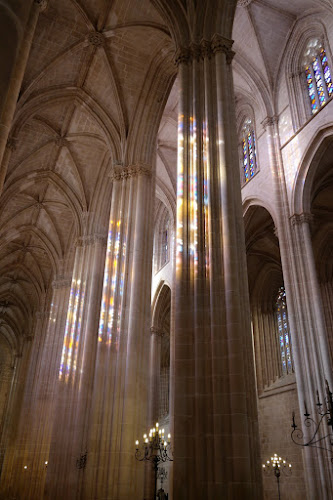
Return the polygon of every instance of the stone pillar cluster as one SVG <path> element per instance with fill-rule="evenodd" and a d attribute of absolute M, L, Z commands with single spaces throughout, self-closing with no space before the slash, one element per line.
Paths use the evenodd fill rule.
<path fill-rule="evenodd" d="M 91 401 L 91 411 L 87 443 L 89 466 L 83 481 L 83 497 L 88 499 L 95 495 L 99 498 L 128 498 L 136 492 L 143 492 L 143 473 L 134 457 L 134 447 L 135 439 L 145 432 L 147 424 L 147 405 L 149 362 L 150 291 L 152 244 L 152 215 L 154 182 L 150 166 L 139 164 L 127 166 L 115 165 L 112 174 L 113 186 L 111 204 L 108 240 L 104 273 L 104 281 L 97 337 L 95 370 L 93 374 L 93 395 Z"/>
<path fill-rule="evenodd" d="M 254 370 L 249 309 L 236 137 L 231 63 L 233 55 L 231 41 L 218 34 L 210 40 L 179 50 L 176 60 L 179 66 L 179 81 L 180 87 L 178 137 L 177 247 L 176 256 L 174 383 L 176 388 L 174 399 L 174 498 L 184 500 L 188 498 L 258 498 L 260 491 L 259 473 L 255 466 L 259 456 Z M 182 478 L 196 476 L 196 481 L 184 482 Z"/>
<path fill-rule="evenodd" d="M 2 60 L 2 85 L 0 94 L 0 194 L 2 191 L 7 167 L 9 159 L 4 159 L 5 151 L 9 133 L 17 103 L 34 34 L 40 12 L 44 11 L 47 6 L 47 0 L 21 0 L 15 3 L 15 12 L 12 11 L 11 0 L 5 0 L 2 9 L 8 9 L 8 17 L 3 16 L 1 21 L 5 24 L 1 27 L 2 36 L 6 38 L 6 46 L 8 49 L 6 56 L 6 61 Z M 15 26 L 13 20 L 13 13 L 15 17 Z"/>
<path fill-rule="evenodd" d="M 5 431 L 6 442 L 5 446 L 6 450 L 1 479 L 3 487 L 1 491 L 10 497 L 29 498 L 40 498 L 43 494 L 47 468 L 45 462 L 49 462 L 51 436 L 56 406 L 57 384 L 56 374 L 59 368 L 59 363 L 68 304 L 68 294 L 71 281 L 61 276 L 53 282 L 52 300 L 43 311 L 36 313 L 35 327 L 32 339 L 24 345 L 22 355 L 17 362 L 14 383 L 16 387 L 14 391 L 9 412 L 13 417 L 7 424 Z"/>
<path fill-rule="evenodd" d="M 312 217 L 310 213 L 290 214 L 286 182 L 280 148 L 278 121 L 276 117 L 267 118 L 263 123 L 268 133 L 268 145 L 275 182 L 275 201 L 277 205 L 279 242 L 288 311 L 288 318 L 292 335 L 293 356 L 294 362 L 300 413 L 303 417 L 305 401 L 310 414 L 317 416 L 316 400 L 317 389 L 323 402 L 325 395 L 325 378 L 333 388 L 332 373 L 332 363 L 329 353 L 329 346 L 322 300 L 313 251 L 310 228 Z M 319 496 L 324 499 L 330 498 L 332 483 L 332 470 L 327 451 L 313 448 L 305 448 L 304 453 L 305 474 L 309 496 L 313 498 Z M 308 429 L 305 429 L 305 438 L 310 435 Z"/>

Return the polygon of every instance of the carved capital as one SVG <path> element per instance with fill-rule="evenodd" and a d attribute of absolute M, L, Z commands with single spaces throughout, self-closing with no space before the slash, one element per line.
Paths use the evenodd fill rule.
<path fill-rule="evenodd" d="M 179 66 L 181 64 L 187 64 L 192 61 L 192 55 L 191 51 L 189 47 L 181 47 L 176 51 L 175 58 L 175 62 L 176 66 Z"/>
<path fill-rule="evenodd" d="M 94 240 L 93 235 L 85 235 L 77 238 L 75 244 L 76 247 L 84 247 L 92 245 L 94 242 Z"/>
<path fill-rule="evenodd" d="M 199 61 L 200 59 L 211 58 L 211 56 L 219 52 L 222 52 L 226 54 L 227 63 L 230 64 L 232 60 L 235 53 L 231 49 L 233 41 L 218 34 L 215 34 L 210 41 L 203 38 L 200 43 L 193 43 L 188 47 L 182 47 L 178 49 L 175 55 L 175 63 L 178 67 L 179 64 L 187 64 L 195 60 Z"/>
<path fill-rule="evenodd" d="M 94 242 L 95 244 L 99 244 L 103 246 L 106 246 L 107 244 L 107 235 L 102 233 L 98 233 L 94 235 Z"/>
<path fill-rule="evenodd" d="M 48 3 L 48 1 L 47 0 L 34 0 L 34 4 L 36 4 L 39 8 L 42 13 L 47 7 Z"/>
<path fill-rule="evenodd" d="M 71 279 L 61 275 L 55 279 L 52 283 L 52 288 L 54 289 L 69 288 L 71 285 L 72 280 Z"/>
<path fill-rule="evenodd" d="M 107 235 L 102 233 L 97 233 L 95 234 L 85 235 L 77 238 L 75 245 L 81 247 L 91 246 L 92 245 L 98 243 L 104 245 L 108 244 L 107 243 Z"/>
<path fill-rule="evenodd" d="M 88 34 L 88 42 L 92 45 L 98 47 L 98 46 L 102 46 L 105 42 L 105 38 L 103 34 L 97 31 L 95 31 Z"/>
<path fill-rule="evenodd" d="M 261 123 L 264 129 L 265 129 L 269 126 L 274 126 L 274 124 L 277 124 L 279 120 L 279 117 L 276 115 L 272 116 L 267 116 Z"/>
<path fill-rule="evenodd" d="M 310 225 L 312 224 L 313 220 L 313 215 L 310 213 L 304 213 L 300 214 L 294 214 L 294 215 L 290 217 L 291 224 L 294 226 L 298 226 L 303 224 L 306 223 Z"/>
<path fill-rule="evenodd" d="M 200 42 L 200 44 L 196 43 L 192 43 L 190 47 L 191 59 L 194 60 L 199 61 L 201 58 L 202 60 L 202 47 Z"/>
<path fill-rule="evenodd" d="M 226 59 L 228 64 L 230 64 L 235 54 L 235 52 L 231 50 L 232 44 L 233 46 L 233 41 L 221 35 L 217 34 L 215 34 L 212 39 L 211 43 L 212 51 L 215 55 L 218 52 L 222 52 L 226 54 Z"/>
<path fill-rule="evenodd" d="M 213 53 L 212 49 L 212 45 L 210 41 L 208 40 L 203 39 L 201 42 L 201 54 L 202 58 L 206 58 L 205 57 L 209 58 L 211 57 Z"/>
<path fill-rule="evenodd" d="M 110 176 L 113 181 L 118 180 L 122 180 L 126 179 L 140 175 L 144 175 L 150 177 L 152 174 L 151 166 L 143 163 L 139 163 L 137 164 L 125 166 L 121 165 L 114 165 Z"/>
<path fill-rule="evenodd" d="M 162 337 L 164 336 L 164 332 L 161 330 L 154 327 L 151 327 L 150 330 L 151 334 L 154 335 L 159 336 L 157 337 Z"/>
<path fill-rule="evenodd" d="M 250 5 L 253 0 L 238 0 L 238 4 L 243 7 L 246 7 Z"/>

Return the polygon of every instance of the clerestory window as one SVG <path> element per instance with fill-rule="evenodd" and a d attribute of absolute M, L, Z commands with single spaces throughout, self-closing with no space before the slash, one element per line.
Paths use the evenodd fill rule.
<path fill-rule="evenodd" d="M 291 347 L 291 342 L 288 319 L 286 300 L 286 293 L 284 287 L 280 287 L 277 295 L 277 299 L 275 305 L 276 314 L 278 330 L 278 338 L 280 349 L 281 360 L 282 366 L 282 373 L 285 375 L 293 372 L 293 367 Z"/>
<path fill-rule="evenodd" d="M 254 129 L 253 125 L 252 120 L 248 118 L 245 120 L 244 125 L 242 130 L 243 134 L 242 145 L 242 154 L 243 160 L 242 164 L 243 170 L 243 182 L 247 183 L 255 174 L 257 170 L 257 164 L 256 145 Z"/>
<path fill-rule="evenodd" d="M 304 54 L 303 65 L 307 87 L 311 110 L 311 113 L 314 114 L 324 105 L 333 94 L 333 88 L 331 72 L 328 61 L 327 55 L 322 43 L 319 39 L 314 38 L 308 41 Z"/>

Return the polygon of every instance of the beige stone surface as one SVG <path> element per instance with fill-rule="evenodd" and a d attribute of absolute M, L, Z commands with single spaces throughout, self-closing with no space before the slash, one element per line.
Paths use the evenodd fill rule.
<path fill-rule="evenodd" d="M 333 324 L 332 251 L 333 127 L 331 98 L 312 116 L 304 78 L 304 52 L 310 40 L 318 40 L 325 48 L 332 75 L 333 11 L 332 0 L 140 0 L 1 0 L 0 9 L 0 499 L 150 499 L 153 495 L 153 474 L 134 458 L 134 442 L 159 418 L 172 437 L 173 462 L 165 466 L 169 476 L 164 484 L 170 500 L 202 499 L 278 498 L 273 478 L 261 477 L 261 461 L 276 451 L 293 462 L 293 475 L 281 483 L 282 495 L 290 498 L 331 499 L 333 479 L 328 453 L 311 449 L 303 451 L 289 440 L 292 410 L 300 426 L 305 401 L 314 415 L 317 389 L 323 400 L 326 378 L 332 390 Z M 291 373 L 283 375 L 275 306 L 278 289 L 284 285 L 293 363 Z M 243 126 L 250 121 L 255 136 L 257 168 L 254 177 L 245 182 L 242 164 Z"/>

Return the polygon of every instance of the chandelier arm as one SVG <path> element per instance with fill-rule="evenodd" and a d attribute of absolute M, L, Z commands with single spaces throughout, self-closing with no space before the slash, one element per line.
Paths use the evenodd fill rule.
<path fill-rule="evenodd" d="M 314 445 L 330 436 L 328 434 L 323 437 L 316 440 L 315 439 L 315 438 L 318 433 L 321 424 L 324 418 L 327 414 L 328 413 L 324 413 L 321 417 L 318 424 L 316 424 L 314 420 L 312 418 L 308 417 L 306 418 L 304 423 L 308 427 L 310 427 L 311 423 L 317 426 L 314 433 L 312 437 L 308 442 L 302 443 L 296 441 L 294 437 L 294 433 L 296 437 L 296 439 L 300 440 L 304 438 L 304 433 L 302 429 L 295 428 L 292 432 L 291 434 L 291 438 L 293 442 L 297 445 L 302 446 L 311 446 L 318 447 Z M 325 448 L 322 447 L 320 448 L 330 451 Z"/>

